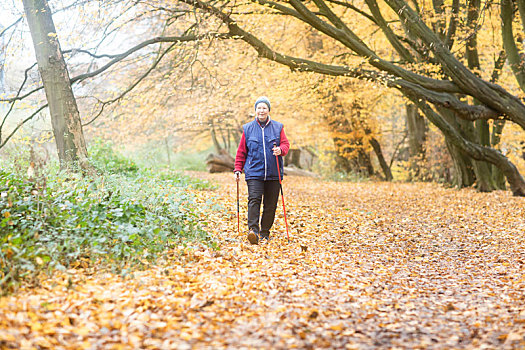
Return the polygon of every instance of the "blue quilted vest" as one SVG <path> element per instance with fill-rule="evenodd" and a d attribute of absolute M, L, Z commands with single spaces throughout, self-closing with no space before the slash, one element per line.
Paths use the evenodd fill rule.
<path fill-rule="evenodd" d="M 247 149 L 247 158 L 244 167 L 245 179 L 274 180 L 279 180 L 276 158 L 273 154 L 272 149 L 275 145 L 280 146 L 280 134 L 284 124 L 271 120 L 269 116 L 266 125 L 262 126 L 258 123 L 257 118 L 251 122 L 243 126 Z M 278 156 L 281 178 L 283 177 L 283 161 L 282 156 Z"/>

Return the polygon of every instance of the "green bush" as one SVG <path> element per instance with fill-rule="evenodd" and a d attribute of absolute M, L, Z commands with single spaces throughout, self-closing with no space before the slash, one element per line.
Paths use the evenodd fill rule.
<path fill-rule="evenodd" d="M 88 152 L 91 158 L 91 162 L 100 172 L 112 174 L 121 173 L 129 173 L 136 172 L 139 168 L 132 160 L 127 158 L 115 151 L 111 143 L 100 140 L 102 139 L 91 140 Z"/>
<path fill-rule="evenodd" d="M 203 229 L 204 222 L 199 222 L 201 206 L 196 204 L 193 197 L 185 188 L 192 187 L 202 189 L 210 188 L 210 184 L 169 172 L 158 173 L 147 170 L 135 170 L 130 172 L 131 167 L 121 167 L 127 162 L 120 160 L 116 162 L 106 160 L 112 157 L 100 159 L 98 164 L 106 164 L 111 171 L 95 179 L 61 173 L 47 175 L 44 181 L 30 181 L 8 170 L 0 170 L 0 287 L 4 292 L 12 288 L 24 277 L 32 276 L 42 270 L 65 269 L 80 259 L 105 262 L 118 266 L 155 258 L 160 252 L 188 239 L 215 244 Z M 122 173 L 115 173 L 118 169 L 127 169 Z"/>

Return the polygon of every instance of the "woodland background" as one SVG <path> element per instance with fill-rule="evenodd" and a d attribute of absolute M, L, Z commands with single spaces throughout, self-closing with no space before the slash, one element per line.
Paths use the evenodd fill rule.
<path fill-rule="evenodd" d="M 166 1 L 0 0 L 0 333 L 0 348 L 187 348 L 198 347 L 323 348 L 522 348 L 525 344 L 524 268 L 525 166 L 525 1 L 460 0 L 332 0 Z M 280 210 L 268 244 L 248 246 L 243 228 L 237 228 L 238 215 L 231 162 L 240 138 L 242 125 L 253 118 L 253 102 L 262 94 L 270 98 L 272 117 L 283 123 L 293 149 L 285 159 L 289 175 L 284 179 L 291 239 L 286 239 Z M 210 174 L 210 160 L 224 159 L 225 174 Z M 241 223 L 247 218 L 244 201 L 240 208 Z M 241 198 L 246 198 L 246 188 L 241 185 Z"/>
<path fill-rule="evenodd" d="M 434 2 L 411 4 L 433 35 L 419 33 L 394 12 L 389 4 L 328 2 L 333 8 L 332 17 L 317 3 L 309 14 L 299 16 L 294 9 L 304 5 L 267 2 L 210 4 L 233 18 L 240 28 L 267 45 L 277 59 L 268 61 L 258 41 L 235 40 L 239 37 L 221 16 L 199 8 L 207 3 L 161 2 L 70 2 L 50 2 L 57 35 L 66 61 L 86 139 L 110 140 L 114 146 L 140 160 L 158 165 L 180 162 L 179 167 L 202 169 L 204 155 L 224 149 L 234 154 L 238 142 L 241 125 L 251 119 L 253 101 L 260 95 L 269 95 L 273 116 L 284 123 L 295 148 L 316 157 L 310 168 L 323 176 L 338 178 L 353 177 L 408 181 L 434 181 L 462 187 L 475 186 L 484 191 L 506 188 L 503 166 L 494 166 L 495 160 L 478 149 L 468 149 L 472 145 L 497 150 L 523 174 L 524 136 L 520 121 L 507 116 L 476 95 L 489 80 L 498 83 L 512 96 L 520 97 L 522 26 L 514 3 L 509 2 L 511 13 L 507 19 L 500 5 L 489 2 Z M 2 53 L 2 102 L 1 146 L 4 158 L 17 153 L 21 143 L 45 148 L 47 158 L 54 156 L 53 139 L 45 98 L 21 4 L 5 2 L 3 6 Z M 453 86 L 466 79 L 452 76 L 449 65 L 459 63 L 474 76 L 473 87 L 448 89 L 438 85 L 450 80 Z M 441 58 L 428 40 L 439 40 L 456 60 L 451 63 Z M 428 103 L 419 109 L 411 102 L 410 97 Z M 516 192 L 524 185 L 518 180 Z M 487 117 L 479 106 L 486 106 Z M 425 111 L 432 104 L 435 111 Z M 283 60 L 277 55 L 288 54 Z M 440 120 L 431 122 L 439 114 Z"/>

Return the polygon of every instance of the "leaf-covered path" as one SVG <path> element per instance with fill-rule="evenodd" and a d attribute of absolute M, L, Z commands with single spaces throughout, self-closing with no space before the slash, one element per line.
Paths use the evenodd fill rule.
<path fill-rule="evenodd" d="M 481 194 L 471 190 L 452 190 L 429 184 L 334 183 L 302 178 L 286 178 L 283 186 L 291 231 L 291 242 L 287 243 L 280 199 L 272 240 L 260 246 L 250 246 L 243 235 L 237 236 L 235 185 L 232 174 L 213 175 L 195 174 L 220 183 L 219 190 L 196 192 L 199 200 L 216 200 L 224 209 L 204 217 L 220 244 L 220 250 L 200 248 L 175 250 L 157 265 L 124 278 L 106 273 L 88 273 L 80 268 L 42 281 L 42 287 L 22 290 L 14 295 L 0 299 L 0 346 L 19 348 L 172 348 L 352 348 L 524 348 L 525 341 L 525 199 L 512 197 L 509 192 Z M 246 188 L 242 181 L 241 216 L 246 216 Z"/>

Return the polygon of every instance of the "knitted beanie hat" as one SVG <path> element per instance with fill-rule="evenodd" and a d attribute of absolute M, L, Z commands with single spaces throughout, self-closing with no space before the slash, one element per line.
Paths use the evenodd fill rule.
<path fill-rule="evenodd" d="M 258 104 L 260 103 L 264 103 L 268 106 L 268 110 L 271 110 L 271 107 L 270 102 L 267 97 L 263 96 L 262 96 L 258 98 L 255 103 L 255 109 L 256 109 Z"/>

